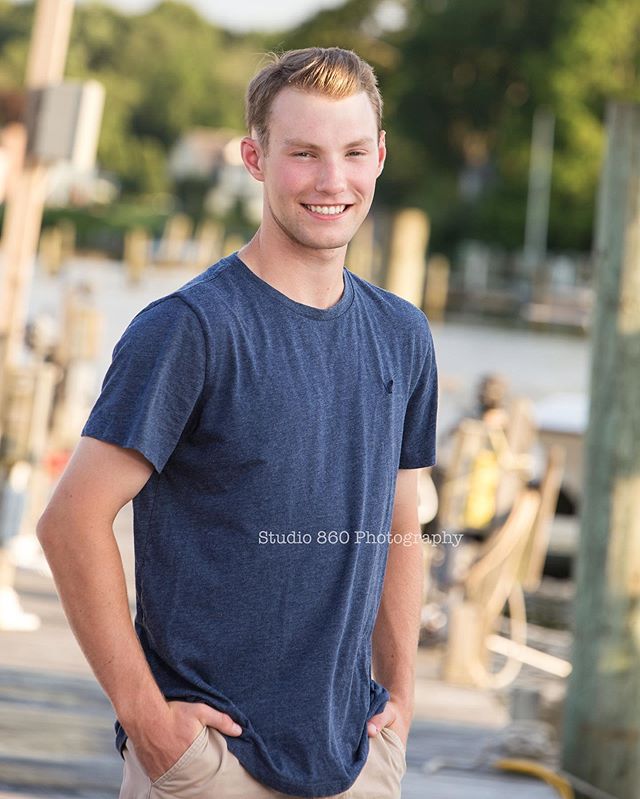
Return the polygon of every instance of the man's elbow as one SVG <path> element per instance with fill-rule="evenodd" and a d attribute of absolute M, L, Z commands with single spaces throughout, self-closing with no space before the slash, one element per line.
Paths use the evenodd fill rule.
<path fill-rule="evenodd" d="M 58 526 L 55 521 L 54 515 L 48 506 L 41 515 L 36 525 L 36 536 L 43 550 L 46 550 L 50 545 L 52 541 L 56 536 L 56 530 Z"/>
<path fill-rule="evenodd" d="M 36 525 L 36 536 L 43 550 L 51 549 L 56 543 L 60 543 L 65 536 L 72 536 L 77 525 L 73 522 L 77 515 L 69 504 L 61 501 L 59 497 L 54 496 L 49 502 Z"/>

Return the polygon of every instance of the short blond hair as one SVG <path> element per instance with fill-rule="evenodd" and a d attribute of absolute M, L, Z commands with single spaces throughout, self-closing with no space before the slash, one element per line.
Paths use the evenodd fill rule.
<path fill-rule="evenodd" d="M 245 119 L 250 136 L 255 131 L 258 139 L 264 148 L 268 147 L 270 110 L 276 96 L 286 86 L 339 99 L 364 91 L 370 99 L 376 118 L 379 133 L 382 128 L 382 117 L 383 103 L 374 69 L 354 52 L 337 47 L 311 47 L 271 55 L 272 61 L 255 75 L 248 87 L 245 99 Z"/>

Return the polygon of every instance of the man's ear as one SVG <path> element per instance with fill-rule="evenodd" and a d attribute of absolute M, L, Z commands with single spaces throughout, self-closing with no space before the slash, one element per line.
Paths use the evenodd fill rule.
<path fill-rule="evenodd" d="M 261 182 L 264 182 L 263 164 L 264 154 L 261 146 L 257 138 L 247 136 L 242 139 L 240 144 L 241 152 L 241 156 L 244 164 L 249 173 L 257 180 Z"/>
<path fill-rule="evenodd" d="M 378 150 L 378 168 L 377 172 L 376 177 L 379 177 L 383 170 L 386 157 L 386 131 L 381 130 L 379 135 Z"/>

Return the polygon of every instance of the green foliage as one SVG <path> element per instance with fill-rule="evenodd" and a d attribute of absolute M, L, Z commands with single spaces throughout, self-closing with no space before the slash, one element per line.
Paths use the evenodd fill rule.
<path fill-rule="evenodd" d="M 169 213 L 166 211 L 158 211 L 151 206 L 140 203 L 130 203 L 123 202 L 104 207 L 70 208 L 45 208 L 43 222 L 44 228 L 56 225 L 63 221 L 69 221 L 74 225 L 76 246 L 82 250 L 88 251 L 97 250 L 119 260 L 123 257 L 125 234 L 134 227 L 144 228 L 152 238 L 161 238 Z"/>
<path fill-rule="evenodd" d="M 350 0 L 338 10 L 325 12 L 271 42 L 287 47 L 300 47 L 316 43 L 351 47 L 370 59 L 378 73 L 385 102 L 385 121 L 389 153 L 378 191 L 378 201 L 397 206 L 416 204 L 429 212 L 433 225 L 433 246 L 450 250 L 462 238 L 473 237 L 517 248 L 523 243 L 532 123 L 536 107 L 548 107 L 556 117 L 549 242 L 552 247 L 590 248 L 595 198 L 602 157 L 604 107 L 608 98 L 640 100 L 640 4 L 635 0 L 459 0 L 406 0 L 408 23 L 398 32 L 384 34 L 376 20 L 380 4 L 374 0 Z M 460 189 L 461 182 L 470 177 L 481 181 L 481 191 L 465 196 Z"/>
<path fill-rule="evenodd" d="M 344 4 L 336 8 L 323 10 L 291 31 L 278 33 L 269 37 L 269 48 L 277 51 L 314 46 L 326 47 L 337 46 L 355 51 L 378 71 L 392 68 L 398 64 L 400 54 L 392 43 L 384 38 L 375 17 L 377 9 L 383 4 L 383 0 L 347 0 Z"/>
<path fill-rule="evenodd" d="M 562 35 L 558 37 L 554 51 L 554 66 L 549 82 L 557 117 L 557 154 L 554 165 L 554 195 L 551 202 L 555 236 L 561 243 L 571 244 L 579 237 L 585 243 L 590 242 L 597 184 L 601 168 L 604 145 L 604 119 L 606 103 L 610 100 L 640 102 L 640 4 L 635 0 L 584 0 L 571 6 Z"/>
<path fill-rule="evenodd" d="M 127 15 L 97 2 L 75 6 L 65 77 L 69 79 L 96 79 L 106 87 L 106 99 L 98 150 L 100 168 L 117 175 L 127 194 L 150 193 L 167 190 L 169 181 L 166 166 L 167 154 L 182 131 L 198 125 L 243 129 L 243 97 L 246 84 L 255 69 L 257 48 L 255 37 L 237 38 L 203 20 L 188 4 L 165 0 L 150 11 L 136 16 Z M 0 0 L 0 90 L 23 85 L 34 4 L 16 5 Z"/>
<path fill-rule="evenodd" d="M 270 35 L 234 36 L 203 20 L 192 7 L 173 0 L 166 0 L 144 14 L 129 16 L 97 2 L 76 6 L 66 73 L 69 78 L 95 78 L 103 83 L 107 93 L 98 152 L 100 167 L 118 176 L 127 196 L 168 191 L 167 153 L 182 131 L 195 126 L 222 126 L 243 130 L 243 97 L 247 83 L 267 51 L 316 45 L 352 47 L 376 68 L 384 98 L 389 157 L 378 188 L 378 202 L 393 206 L 418 205 L 431 215 L 434 247 L 449 249 L 461 238 L 473 237 L 517 248 L 523 241 L 532 118 L 537 107 L 550 107 L 556 118 L 550 233 L 551 247 L 590 247 L 595 197 L 602 156 L 604 107 L 609 98 L 640 101 L 640 3 L 636 0 L 425 0 L 397 0 L 406 9 L 406 24 L 399 30 L 385 30 L 385 0 L 347 0 L 341 7 L 322 11 L 294 29 Z M 0 0 L 0 90 L 22 85 L 34 4 L 17 5 Z M 204 187 L 187 191 L 192 201 Z"/>
<path fill-rule="evenodd" d="M 399 68 L 383 75 L 390 140 L 402 143 L 403 152 L 390 160 L 382 193 L 395 203 L 407 196 L 431 212 L 437 245 L 447 247 L 462 237 L 474 237 L 515 247 L 523 243 L 531 129 L 535 108 L 548 107 L 556 117 L 549 239 L 551 247 L 588 249 L 591 245 L 595 200 L 603 153 L 604 109 L 608 99 L 640 101 L 640 4 L 635 0 L 508 0 L 416 0 L 412 6 L 409 26 L 392 40 L 403 56 Z M 474 199 L 464 201 L 453 188 L 461 174 L 484 160 L 487 178 L 485 189 Z"/>
<path fill-rule="evenodd" d="M 387 195 L 397 203 L 403 196 L 410 196 L 431 213 L 437 246 L 447 249 L 462 237 L 484 238 L 512 246 L 522 243 L 528 168 L 528 150 L 533 112 L 537 105 L 549 102 L 547 57 L 561 22 L 556 0 L 453 0 L 445 2 L 432 1 L 413 4 L 408 28 L 398 36 L 398 49 L 403 53 L 400 67 L 384 75 L 383 89 L 392 99 L 387 117 L 391 142 L 397 137 L 403 143 L 403 152 L 390 161 L 390 180 Z M 463 177 L 479 181 L 482 188 L 474 195 L 462 196 L 458 186 Z"/>
<path fill-rule="evenodd" d="M 31 29 L 33 18 L 33 4 L 16 5 L 8 0 L 0 0 L 0 49 L 9 41 L 19 38 L 27 40 Z"/>
<path fill-rule="evenodd" d="M 98 4 L 80 7 L 76 11 L 67 73 L 80 77 L 93 77 L 105 84 L 107 95 L 98 156 L 103 167 L 119 175 L 126 193 L 163 191 L 169 187 L 166 166 L 167 153 L 183 130 L 196 126 L 226 126 L 242 129 L 242 93 L 238 87 L 250 78 L 252 67 L 246 45 L 204 21 L 190 6 L 167 0 L 146 13 L 135 17 L 128 17 Z"/>

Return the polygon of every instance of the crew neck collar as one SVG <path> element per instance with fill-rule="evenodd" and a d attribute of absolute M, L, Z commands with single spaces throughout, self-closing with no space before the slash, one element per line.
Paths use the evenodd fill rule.
<path fill-rule="evenodd" d="M 353 301 L 354 291 L 350 273 L 346 268 L 342 269 L 344 289 L 340 299 L 333 305 L 325 309 L 318 308 L 295 301 L 284 294 L 254 273 L 242 260 L 236 251 L 227 257 L 232 263 L 234 269 L 258 289 L 283 305 L 293 312 L 311 319 L 320 320 L 328 320 L 336 318 L 348 310 Z"/>

